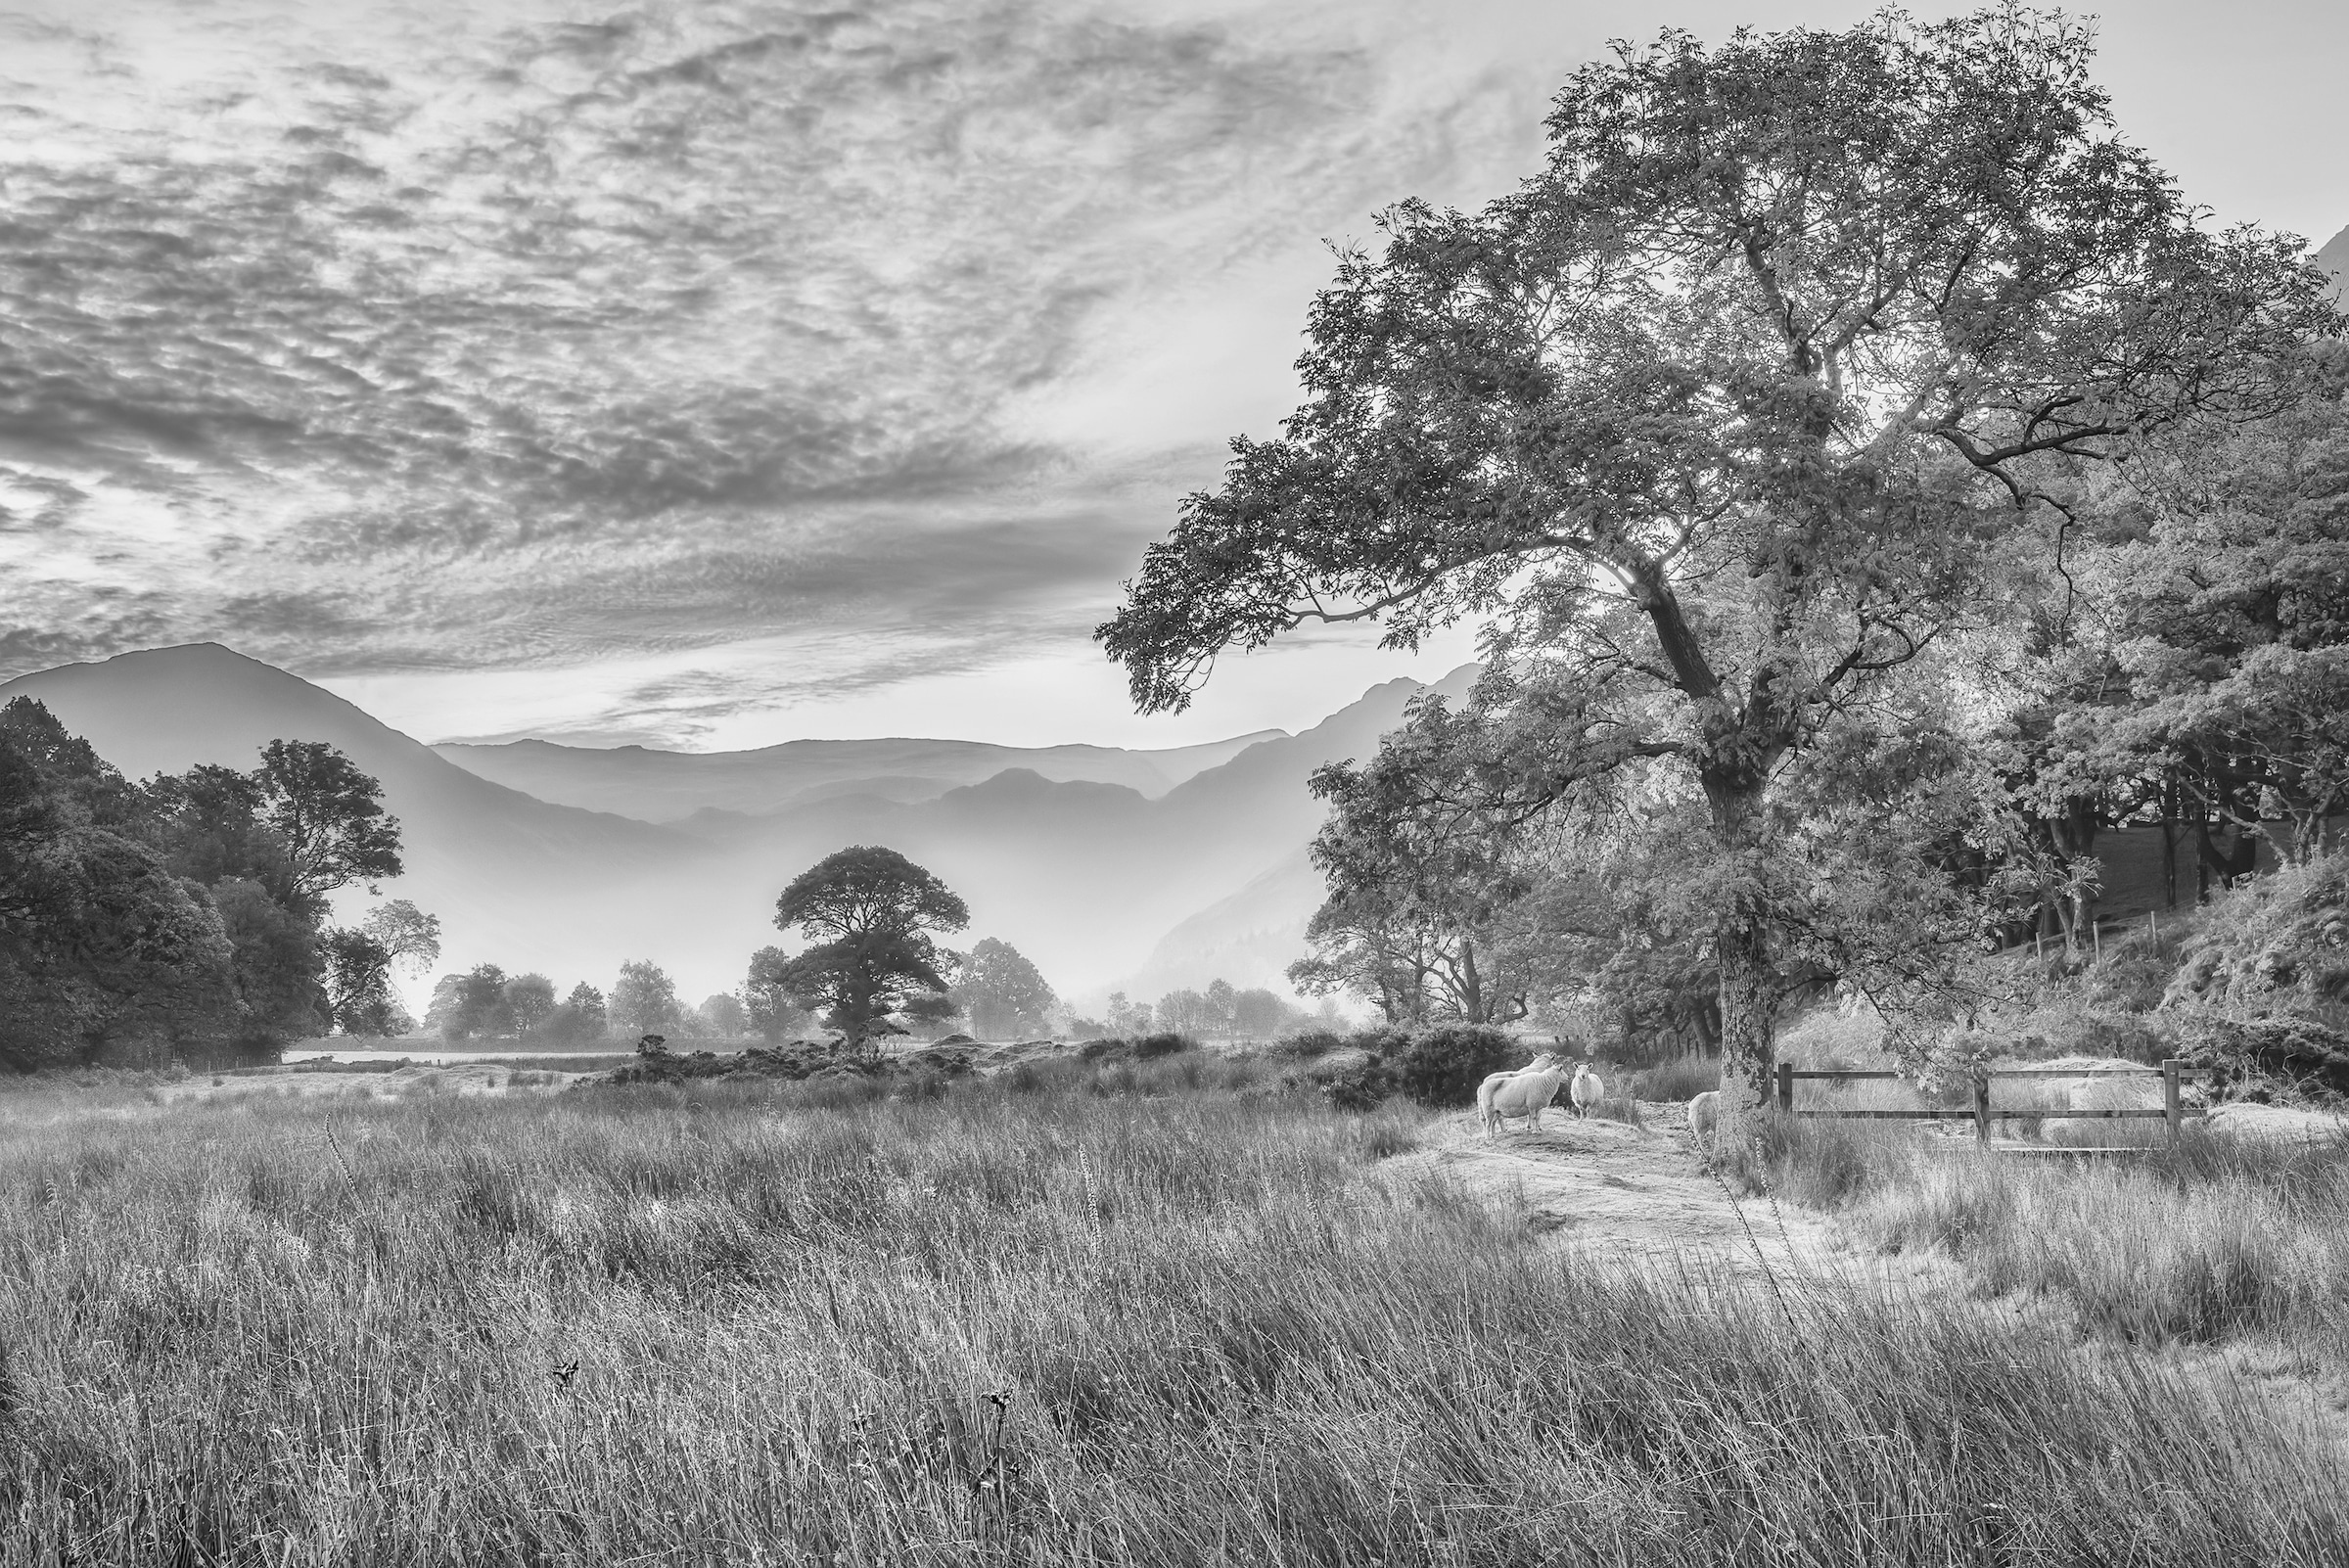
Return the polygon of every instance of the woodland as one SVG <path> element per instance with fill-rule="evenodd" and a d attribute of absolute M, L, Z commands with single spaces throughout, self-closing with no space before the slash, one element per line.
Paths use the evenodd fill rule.
<path fill-rule="evenodd" d="M 1464 704 L 1425 703 L 1367 759 L 1315 776 L 1331 813 L 1313 852 L 1331 886 L 1298 982 L 1370 996 L 1394 1019 L 1533 1020 L 1612 1039 L 1671 1033 L 1719 1046 L 1731 1121 L 1760 1105 L 1787 1009 L 1827 996 L 1882 1014 L 1899 1056 L 1923 1073 L 1980 1062 L 2022 983 L 2008 948 L 2079 958 L 2098 944 L 2098 835 L 2158 823 L 2169 898 L 2191 903 L 2264 864 L 2321 868 L 2313 908 L 2340 902 L 2334 825 L 2349 790 L 2349 363 L 2331 284 L 2293 236 L 2213 225 L 2113 123 L 2084 22 L 2010 6 L 1926 26 L 1890 14 L 1843 33 L 1742 34 L 1713 51 L 1677 32 L 1579 70 L 1556 97 L 1546 162 L 1512 194 L 1471 213 L 1402 201 L 1312 304 L 1300 371 L 1308 398 L 1272 439 L 1236 438 L 1221 486 L 1192 496 L 1099 635 L 1145 712 L 1181 710 L 1225 650 L 1253 648 L 1311 624 L 1375 620 L 1395 647 L 1460 621 L 1482 625 L 1484 673 Z M 2333 980 L 2287 979 L 2328 1017 Z"/>

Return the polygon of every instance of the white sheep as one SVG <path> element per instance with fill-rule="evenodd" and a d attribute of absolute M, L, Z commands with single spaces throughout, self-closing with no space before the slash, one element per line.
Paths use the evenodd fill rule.
<path fill-rule="evenodd" d="M 1604 1096 L 1603 1081 L 1586 1064 L 1579 1064 L 1576 1069 L 1569 1089 L 1569 1096 L 1578 1117 L 1587 1118 Z"/>
<path fill-rule="evenodd" d="M 1481 1120 L 1488 1135 L 1498 1135 L 1505 1116 L 1528 1116 L 1533 1129 L 1539 1130 L 1542 1111 L 1551 1102 L 1565 1074 L 1564 1063 L 1555 1052 L 1541 1052 L 1523 1069 L 1491 1075 L 1481 1083 L 1476 1096 Z"/>
<path fill-rule="evenodd" d="M 1687 1108 L 1688 1124 L 1692 1133 L 1701 1141 L 1711 1140 L 1717 1130 L 1719 1121 L 1720 1095 L 1719 1090 L 1707 1090 L 1691 1098 Z"/>

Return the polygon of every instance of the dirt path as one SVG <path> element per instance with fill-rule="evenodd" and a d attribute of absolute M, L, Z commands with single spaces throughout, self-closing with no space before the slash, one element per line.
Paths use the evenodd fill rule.
<path fill-rule="evenodd" d="M 1522 1207 L 1531 1229 L 1545 1239 L 1602 1256 L 1657 1261 L 1684 1260 L 1744 1269 L 1757 1265 L 1847 1268 L 1856 1260 L 1837 1243 L 1831 1223 L 1813 1214 L 1757 1198 L 1734 1202 L 1723 1184 L 1701 1169 L 1681 1106 L 1650 1107 L 1644 1129 L 1605 1120 L 1583 1120 L 1552 1110 L 1538 1132 L 1517 1122 L 1496 1138 L 1485 1135 L 1474 1112 L 1450 1113 L 1426 1125 L 1427 1147 L 1395 1163 L 1424 1170 L 1497 1203 Z"/>

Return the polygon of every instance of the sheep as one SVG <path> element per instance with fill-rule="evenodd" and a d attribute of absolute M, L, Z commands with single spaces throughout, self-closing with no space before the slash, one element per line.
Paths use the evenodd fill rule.
<path fill-rule="evenodd" d="M 1477 1101 L 1481 1120 L 1488 1136 L 1498 1135 L 1505 1116 L 1527 1116 L 1534 1130 L 1539 1130 L 1542 1110 L 1551 1102 L 1565 1074 L 1564 1063 L 1555 1052 L 1541 1052 L 1523 1069 L 1491 1075 L 1478 1086 Z"/>
<path fill-rule="evenodd" d="M 1692 1133 L 1701 1141 L 1709 1141 L 1717 1130 L 1719 1119 L 1720 1095 L 1718 1089 L 1700 1092 L 1689 1101 L 1687 1112 L 1689 1126 Z"/>
<path fill-rule="evenodd" d="M 1603 1097 L 1604 1089 L 1602 1081 L 1585 1064 L 1579 1064 L 1576 1069 L 1569 1089 L 1569 1096 L 1578 1117 L 1587 1118 Z"/>

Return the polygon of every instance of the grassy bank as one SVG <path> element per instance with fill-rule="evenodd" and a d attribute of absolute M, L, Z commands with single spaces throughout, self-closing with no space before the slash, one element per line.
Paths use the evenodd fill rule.
<path fill-rule="evenodd" d="M 1774 1186 L 1783 1197 L 1836 1211 L 1847 1232 L 1865 1245 L 1895 1253 L 1937 1249 L 1964 1265 L 1964 1278 L 1979 1295 L 2059 1295 L 2089 1331 L 2129 1342 L 2259 1340 L 2310 1364 L 2349 1373 L 2349 1139 L 2309 1144 L 2240 1143 L 2191 1132 L 2180 1145 L 2096 1163 L 1979 1157 L 1969 1149 L 1932 1150 L 1914 1133 L 1849 1123 L 1773 1120 L 1767 1135 Z"/>
<path fill-rule="evenodd" d="M 1107 1081 L 1029 1081 L 819 1109 L 794 1094 L 670 1089 L 500 1099 L 98 1105 L 102 1114 L 22 1121 L 0 1148 L 0 1317 L 10 1325 L 0 1433 L 0 1560 L 86 1563 L 1564 1563 L 2332 1562 L 2349 1548 L 2334 1452 L 2240 1387 L 2192 1379 L 2132 1350 L 2094 1355 L 1962 1302 L 1896 1301 L 1599 1267 L 1533 1248 L 1511 1219 L 1390 1172 L 1411 1125 L 1201 1085 L 1146 1098 Z"/>

